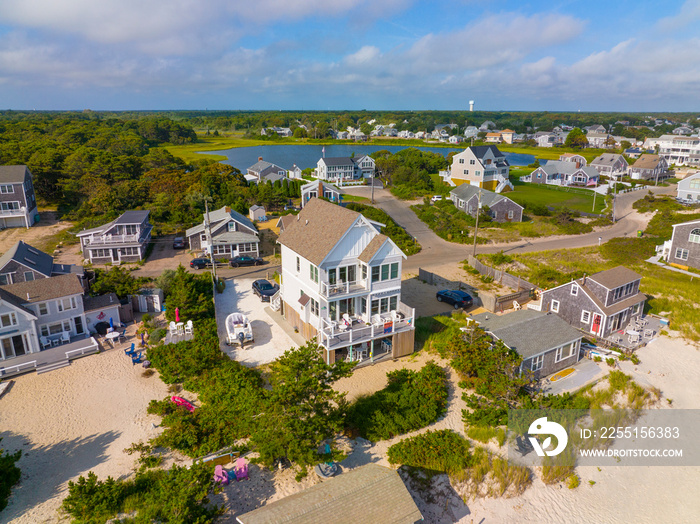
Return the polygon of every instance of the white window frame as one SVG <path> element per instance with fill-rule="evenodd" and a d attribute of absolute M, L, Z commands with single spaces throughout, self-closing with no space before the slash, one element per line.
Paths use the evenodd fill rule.
<path fill-rule="evenodd" d="M 38 312 L 40 316 L 44 316 L 48 314 L 48 304 L 47 302 L 43 302 L 38 304 Z"/>
<path fill-rule="evenodd" d="M 0 315 L 0 327 L 3 328 L 14 326 L 18 324 L 17 317 L 14 312 L 10 312 Z"/>
<path fill-rule="evenodd" d="M 318 283 L 318 267 L 317 267 L 312 264 L 310 264 L 310 271 L 309 276 L 310 274 L 310 280 L 316 283 Z"/>
<path fill-rule="evenodd" d="M 577 296 L 578 292 L 578 285 L 574 283 L 571 288 L 570 292 L 572 296 Z"/>
<path fill-rule="evenodd" d="M 514 214 L 513 210 L 509 210 L 507 216 L 508 219 L 513 219 L 514 215 Z"/>
<path fill-rule="evenodd" d="M 59 312 L 68 311 L 68 310 L 77 309 L 77 302 L 74 296 L 72 297 L 59 299 L 55 302 L 57 303 L 57 308 Z"/>
<path fill-rule="evenodd" d="M 699 243 L 700 245 L 700 228 L 696 228 L 692 230 L 691 231 L 689 237 L 689 242 L 695 243 Z"/>
<path fill-rule="evenodd" d="M 587 325 L 590 324 L 591 318 L 591 312 L 586 310 L 582 310 L 581 318 L 581 322 Z"/>
<path fill-rule="evenodd" d="M 300 271 L 300 259 L 297 255 L 296 260 L 296 270 L 298 274 Z"/>
<path fill-rule="evenodd" d="M 14 186 L 11 184 L 2 184 L 4 185 L 0 185 L 0 194 L 13 194 L 14 192 Z"/>
<path fill-rule="evenodd" d="M 687 261 L 688 259 L 689 254 L 689 250 L 682 248 L 678 247 L 676 250 L 674 257 L 675 259 Z"/>
<path fill-rule="evenodd" d="M 531 363 L 530 367 L 531 371 L 535 372 L 541 370 L 543 366 L 544 360 L 544 354 L 541 354 L 531 359 Z"/>
<path fill-rule="evenodd" d="M 41 332 L 41 336 L 45 337 L 59 335 L 65 332 L 71 332 L 71 325 L 69 320 L 64 320 L 56 323 L 42 325 L 40 330 Z"/>
<path fill-rule="evenodd" d="M 559 312 L 560 302 L 561 301 L 556 300 L 552 300 L 551 305 L 551 311 L 557 313 Z"/>

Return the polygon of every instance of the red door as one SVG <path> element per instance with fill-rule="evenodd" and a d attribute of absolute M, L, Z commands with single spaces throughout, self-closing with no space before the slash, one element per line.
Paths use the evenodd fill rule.
<path fill-rule="evenodd" d="M 599 333 L 601 325 L 602 316 L 598 314 L 594 314 L 593 318 L 592 333 L 596 334 L 600 334 Z"/>

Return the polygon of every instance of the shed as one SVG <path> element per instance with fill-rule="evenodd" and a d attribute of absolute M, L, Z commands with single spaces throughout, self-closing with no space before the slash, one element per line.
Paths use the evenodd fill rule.
<path fill-rule="evenodd" d="M 266 221 L 266 211 L 264 207 L 256 205 L 254 205 L 249 208 L 249 217 L 251 221 Z"/>
<path fill-rule="evenodd" d="M 164 294 L 161 288 L 142 288 L 137 295 L 129 295 L 129 300 L 133 308 L 134 312 L 150 313 L 155 312 L 161 312 L 164 301 Z"/>

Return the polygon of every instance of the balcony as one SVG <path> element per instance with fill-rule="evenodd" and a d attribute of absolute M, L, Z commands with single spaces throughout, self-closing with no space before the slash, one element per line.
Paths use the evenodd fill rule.
<path fill-rule="evenodd" d="M 397 309 L 385 314 L 372 315 L 368 313 L 357 318 L 352 318 L 352 326 L 346 327 L 341 323 L 337 323 L 326 318 L 322 319 L 322 327 L 318 333 L 320 344 L 330 351 L 386 337 L 397 333 L 414 329 L 415 310 L 400 302 Z"/>
<path fill-rule="evenodd" d="M 22 207 L 18 209 L 0 209 L 0 217 L 25 216 L 26 212 L 26 207 Z"/>
<path fill-rule="evenodd" d="M 321 282 L 321 295 L 330 299 L 335 299 L 354 294 L 368 291 L 368 280 L 357 280 L 359 281 L 347 282 L 339 282 L 335 284 L 331 284 L 326 282 Z"/>
<path fill-rule="evenodd" d="M 140 243 L 150 236 L 151 226 L 138 233 L 134 234 L 118 234 L 102 235 L 92 238 L 86 239 L 86 245 L 106 245 L 119 244 Z"/>

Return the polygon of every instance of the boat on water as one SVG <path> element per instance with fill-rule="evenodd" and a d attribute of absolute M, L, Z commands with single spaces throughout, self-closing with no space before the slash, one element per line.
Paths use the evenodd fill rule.
<path fill-rule="evenodd" d="M 245 342 L 254 342 L 254 337 L 251 324 L 250 323 L 246 316 L 240 313 L 231 313 L 226 319 L 227 341 L 228 345 L 240 344 L 242 347 Z"/>

